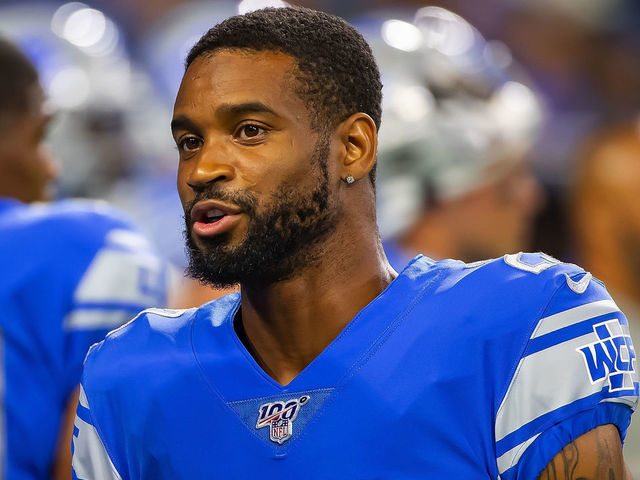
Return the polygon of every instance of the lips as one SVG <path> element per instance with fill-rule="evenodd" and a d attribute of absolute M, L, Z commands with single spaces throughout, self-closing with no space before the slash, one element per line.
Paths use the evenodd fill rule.
<path fill-rule="evenodd" d="M 193 228 L 193 232 L 199 236 L 206 237 L 217 235 L 226 231 L 238 220 L 241 210 L 237 207 L 232 205 L 228 205 L 215 200 L 205 200 L 197 203 L 191 208 L 191 216 Z"/>

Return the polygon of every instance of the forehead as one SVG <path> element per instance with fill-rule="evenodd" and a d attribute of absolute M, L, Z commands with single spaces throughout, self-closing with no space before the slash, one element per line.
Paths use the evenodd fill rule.
<path fill-rule="evenodd" d="M 276 110 L 305 110 L 305 106 L 295 91 L 295 72 L 298 65 L 292 56 L 276 51 L 256 51 L 241 49 L 222 49 L 211 55 L 203 55 L 195 59 L 185 72 L 175 103 L 175 112 L 204 107 L 214 109 L 221 104 L 235 104 L 251 102 L 260 102 Z"/>

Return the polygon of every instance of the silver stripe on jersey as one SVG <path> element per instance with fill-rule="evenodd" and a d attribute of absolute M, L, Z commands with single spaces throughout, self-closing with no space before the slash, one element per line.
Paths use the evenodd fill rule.
<path fill-rule="evenodd" d="M 621 403 L 626 405 L 635 410 L 637 406 L 638 402 L 638 397 L 632 396 L 621 396 L 623 397 L 611 398 L 603 399 L 600 403 Z"/>
<path fill-rule="evenodd" d="M 158 300 L 157 291 L 146 291 L 140 280 L 155 287 L 160 283 L 159 276 L 162 272 L 161 264 L 157 257 L 147 252 L 117 250 L 106 247 L 99 251 L 83 276 L 74 294 L 74 302 L 79 303 L 124 303 L 142 305 L 156 304 Z M 147 278 L 142 278 L 143 274 Z"/>
<path fill-rule="evenodd" d="M 104 446 L 94 426 L 88 423 L 76 416 L 74 425 L 78 430 L 77 436 L 74 435 L 73 440 L 74 453 L 73 455 L 72 466 L 74 473 L 79 480 L 122 480 L 121 476 L 116 469 L 108 455 Z M 80 397 L 80 403 L 83 407 L 88 408 L 87 396 L 81 386 Z"/>
<path fill-rule="evenodd" d="M 552 332 L 578 323 L 597 316 L 620 311 L 618 307 L 613 300 L 602 300 L 578 306 L 541 319 L 531 337 L 533 339 Z"/>
<path fill-rule="evenodd" d="M 498 469 L 501 474 L 513 466 L 518 462 L 528 446 L 541 434 L 536 434 L 524 442 L 514 447 L 500 456 L 497 460 Z"/>
<path fill-rule="evenodd" d="M 608 381 L 607 376 L 595 382 L 591 381 L 587 372 L 583 355 L 579 354 L 578 349 L 599 340 L 597 334 L 593 332 L 556 344 L 522 358 L 519 363 L 496 416 L 496 442 L 501 440 L 530 422 L 559 408 L 601 391 Z M 602 315 L 619 312 L 618 308 L 612 300 L 603 300 L 572 308 L 541 319 L 530 339 L 536 338 Z M 514 447 L 497 459 L 501 473 L 515 464 L 538 433 Z M 637 401 L 637 397 L 619 397 L 602 401 L 622 403 L 634 408 Z M 618 324 L 617 317 L 613 317 L 620 331 L 611 333 L 628 335 L 628 326 Z"/>
<path fill-rule="evenodd" d="M 79 303 L 123 303 L 145 305 L 158 303 L 158 293 L 162 293 L 166 288 L 161 277 L 164 273 L 162 264 L 158 257 L 154 254 L 148 241 L 138 233 L 129 230 L 113 229 L 107 234 L 105 245 L 94 257 L 91 263 L 85 272 L 74 294 L 74 302 Z"/>
<path fill-rule="evenodd" d="M 67 315 L 64 320 L 63 325 L 66 330 L 70 330 L 93 329 L 102 328 L 111 330 L 120 326 L 131 319 L 133 315 L 130 311 L 114 310 L 103 310 L 98 309 L 94 310 L 76 310 Z"/>
<path fill-rule="evenodd" d="M 576 353 L 576 349 L 587 343 L 597 340 L 595 333 L 590 333 L 535 353 L 521 359 L 515 375 L 499 410 L 496 419 L 496 440 L 498 441 L 540 416 L 599 391 L 603 388 L 604 381 L 593 384 L 588 380 L 582 356 Z"/>

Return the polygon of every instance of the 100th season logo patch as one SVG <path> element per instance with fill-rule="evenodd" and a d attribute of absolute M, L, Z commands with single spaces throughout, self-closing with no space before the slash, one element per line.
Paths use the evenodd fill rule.
<path fill-rule="evenodd" d="M 303 395 L 300 397 L 285 401 L 278 401 L 266 403 L 259 407 L 259 413 L 256 425 L 256 430 L 265 427 L 270 427 L 270 440 L 279 444 L 281 444 L 287 440 L 292 436 L 293 428 L 293 422 L 296 418 L 300 410 L 310 399 L 310 395 Z"/>

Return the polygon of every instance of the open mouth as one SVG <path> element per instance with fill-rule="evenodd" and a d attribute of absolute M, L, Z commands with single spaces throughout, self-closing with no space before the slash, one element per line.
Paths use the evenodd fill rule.
<path fill-rule="evenodd" d="M 198 222 L 209 224 L 215 223 L 219 221 L 227 215 L 226 212 L 216 208 L 213 208 L 202 213 L 196 220 Z"/>
<path fill-rule="evenodd" d="M 220 234 L 227 231 L 235 225 L 240 217 L 240 210 L 237 206 L 229 205 L 223 203 L 215 200 L 205 200 L 197 203 L 191 210 L 191 216 L 193 223 L 193 232 L 200 236 L 212 236 Z"/>

